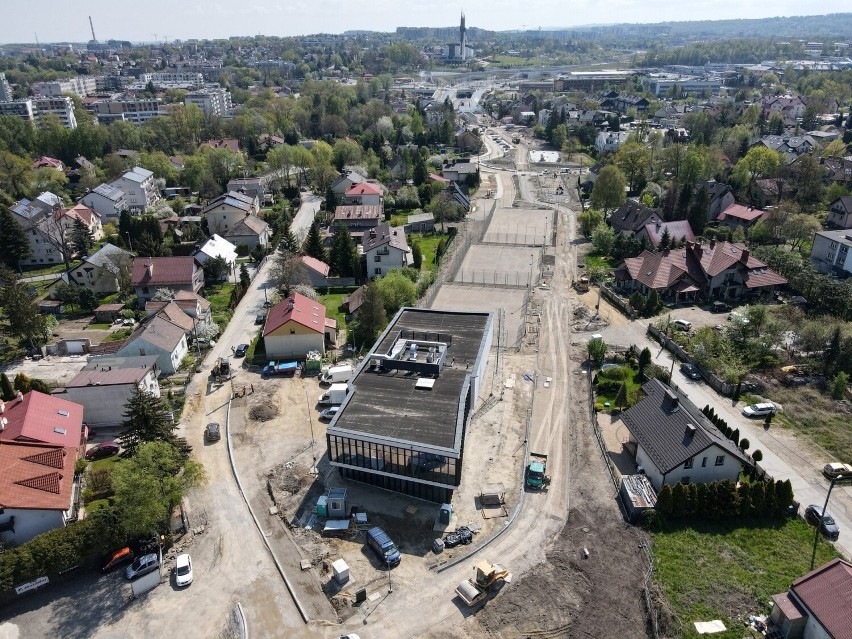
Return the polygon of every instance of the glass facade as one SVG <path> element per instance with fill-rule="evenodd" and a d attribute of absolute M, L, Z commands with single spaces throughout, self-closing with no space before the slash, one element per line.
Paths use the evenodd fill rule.
<path fill-rule="evenodd" d="M 356 468 L 341 468 L 341 474 L 347 478 L 368 483 L 427 500 L 441 502 L 449 500 L 455 487 L 459 486 L 461 474 L 461 460 L 416 450 L 333 435 L 326 435 L 330 461 Z M 445 488 L 420 482 L 426 481 L 447 486 Z M 380 471 L 394 476 L 381 475 L 369 471 Z"/>

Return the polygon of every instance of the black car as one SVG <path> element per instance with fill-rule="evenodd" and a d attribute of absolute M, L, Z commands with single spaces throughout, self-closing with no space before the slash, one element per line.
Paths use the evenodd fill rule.
<path fill-rule="evenodd" d="M 246 355 L 249 345 L 244 343 L 245 344 L 240 344 L 236 347 L 235 354 L 236 357 L 243 357 Z"/>
<path fill-rule="evenodd" d="M 459 527 L 456 531 L 452 532 L 445 536 L 444 541 L 444 546 L 447 548 L 452 548 L 459 545 L 469 545 L 472 541 L 473 534 L 468 527 Z"/>
<path fill-rule="evenodd" d="M 839 527 L 830 515 L 823 513 L 822 507 L 815 505 L 809 505 L 805 511 L 805 517 L 808 522 L 818 527 L 821 533 L 828 539 L 835 542 L 839 537 Z"/>
<path fill-rule="evenodd" d="M 205 433 L 205 437 L 207 441 L 217 441 L 221 438 L 220 429 L 220 425 L 217 423 L 210 423 L 206 425 Z"/>
<path fill-rule="evenodd" d="M 691 379 L 696 380 L 701 379 L 701 375 L 697 368 L 692 364 L 685 362 L 681 364 L 680 369 L 683 374 Z"/>

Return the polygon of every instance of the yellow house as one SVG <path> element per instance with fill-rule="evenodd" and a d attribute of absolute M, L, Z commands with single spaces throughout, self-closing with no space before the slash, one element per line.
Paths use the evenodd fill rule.
<path fill-rule="evenodd" d="M 332 343 L 336 342 L 336 323 L 334 319 L 326 317 L 326 309 L 321 303 L 294 292 L 291 296 L 270 309 L 263 331 L 266 353 L 269 359 L 302 359 L 310 351 L 324 352 L 326 339 Z"/>

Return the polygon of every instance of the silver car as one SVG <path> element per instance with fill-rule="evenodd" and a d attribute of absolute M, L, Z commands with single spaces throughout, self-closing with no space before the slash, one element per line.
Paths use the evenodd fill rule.
<path fill-rule="evenodd" d="M 776 406 L 771 402 L 764 402 L 747 406 L 743 409 L 742 414 L 747 417 L 759 417 L 766 416 L 771 414 L 774 415 L 776 411 Z"/>
<path fill-rule="evenodd" d="M 131 565 L 126 568 L 125 574 L 128 580 L 132 580 L 154 571 L 159 568 L 160 563 L 158 554 L 154 553 L 150 553 L 137 558 Z"/>

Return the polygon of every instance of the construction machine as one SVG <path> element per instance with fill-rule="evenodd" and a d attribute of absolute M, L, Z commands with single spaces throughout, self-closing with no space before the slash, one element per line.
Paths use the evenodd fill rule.
<path fill-rule="evenodd" d="M 474 567 L 475 577 L 459 584 L 455 591 L 467 606 L 474 606 L 487 598 L 490 590 L 497 582 L 510 583 L 513 576 L 501 564 L 494 564 L 484 560 Z"/>
<path fill-rule="evenodd" d="M 550 482 L 550 478 L 546 474 L 547 463 L 548 455 L 531 452 L 526 474 L 526 485 L 531 488 L 536 489 L 542 489 Z"/>

